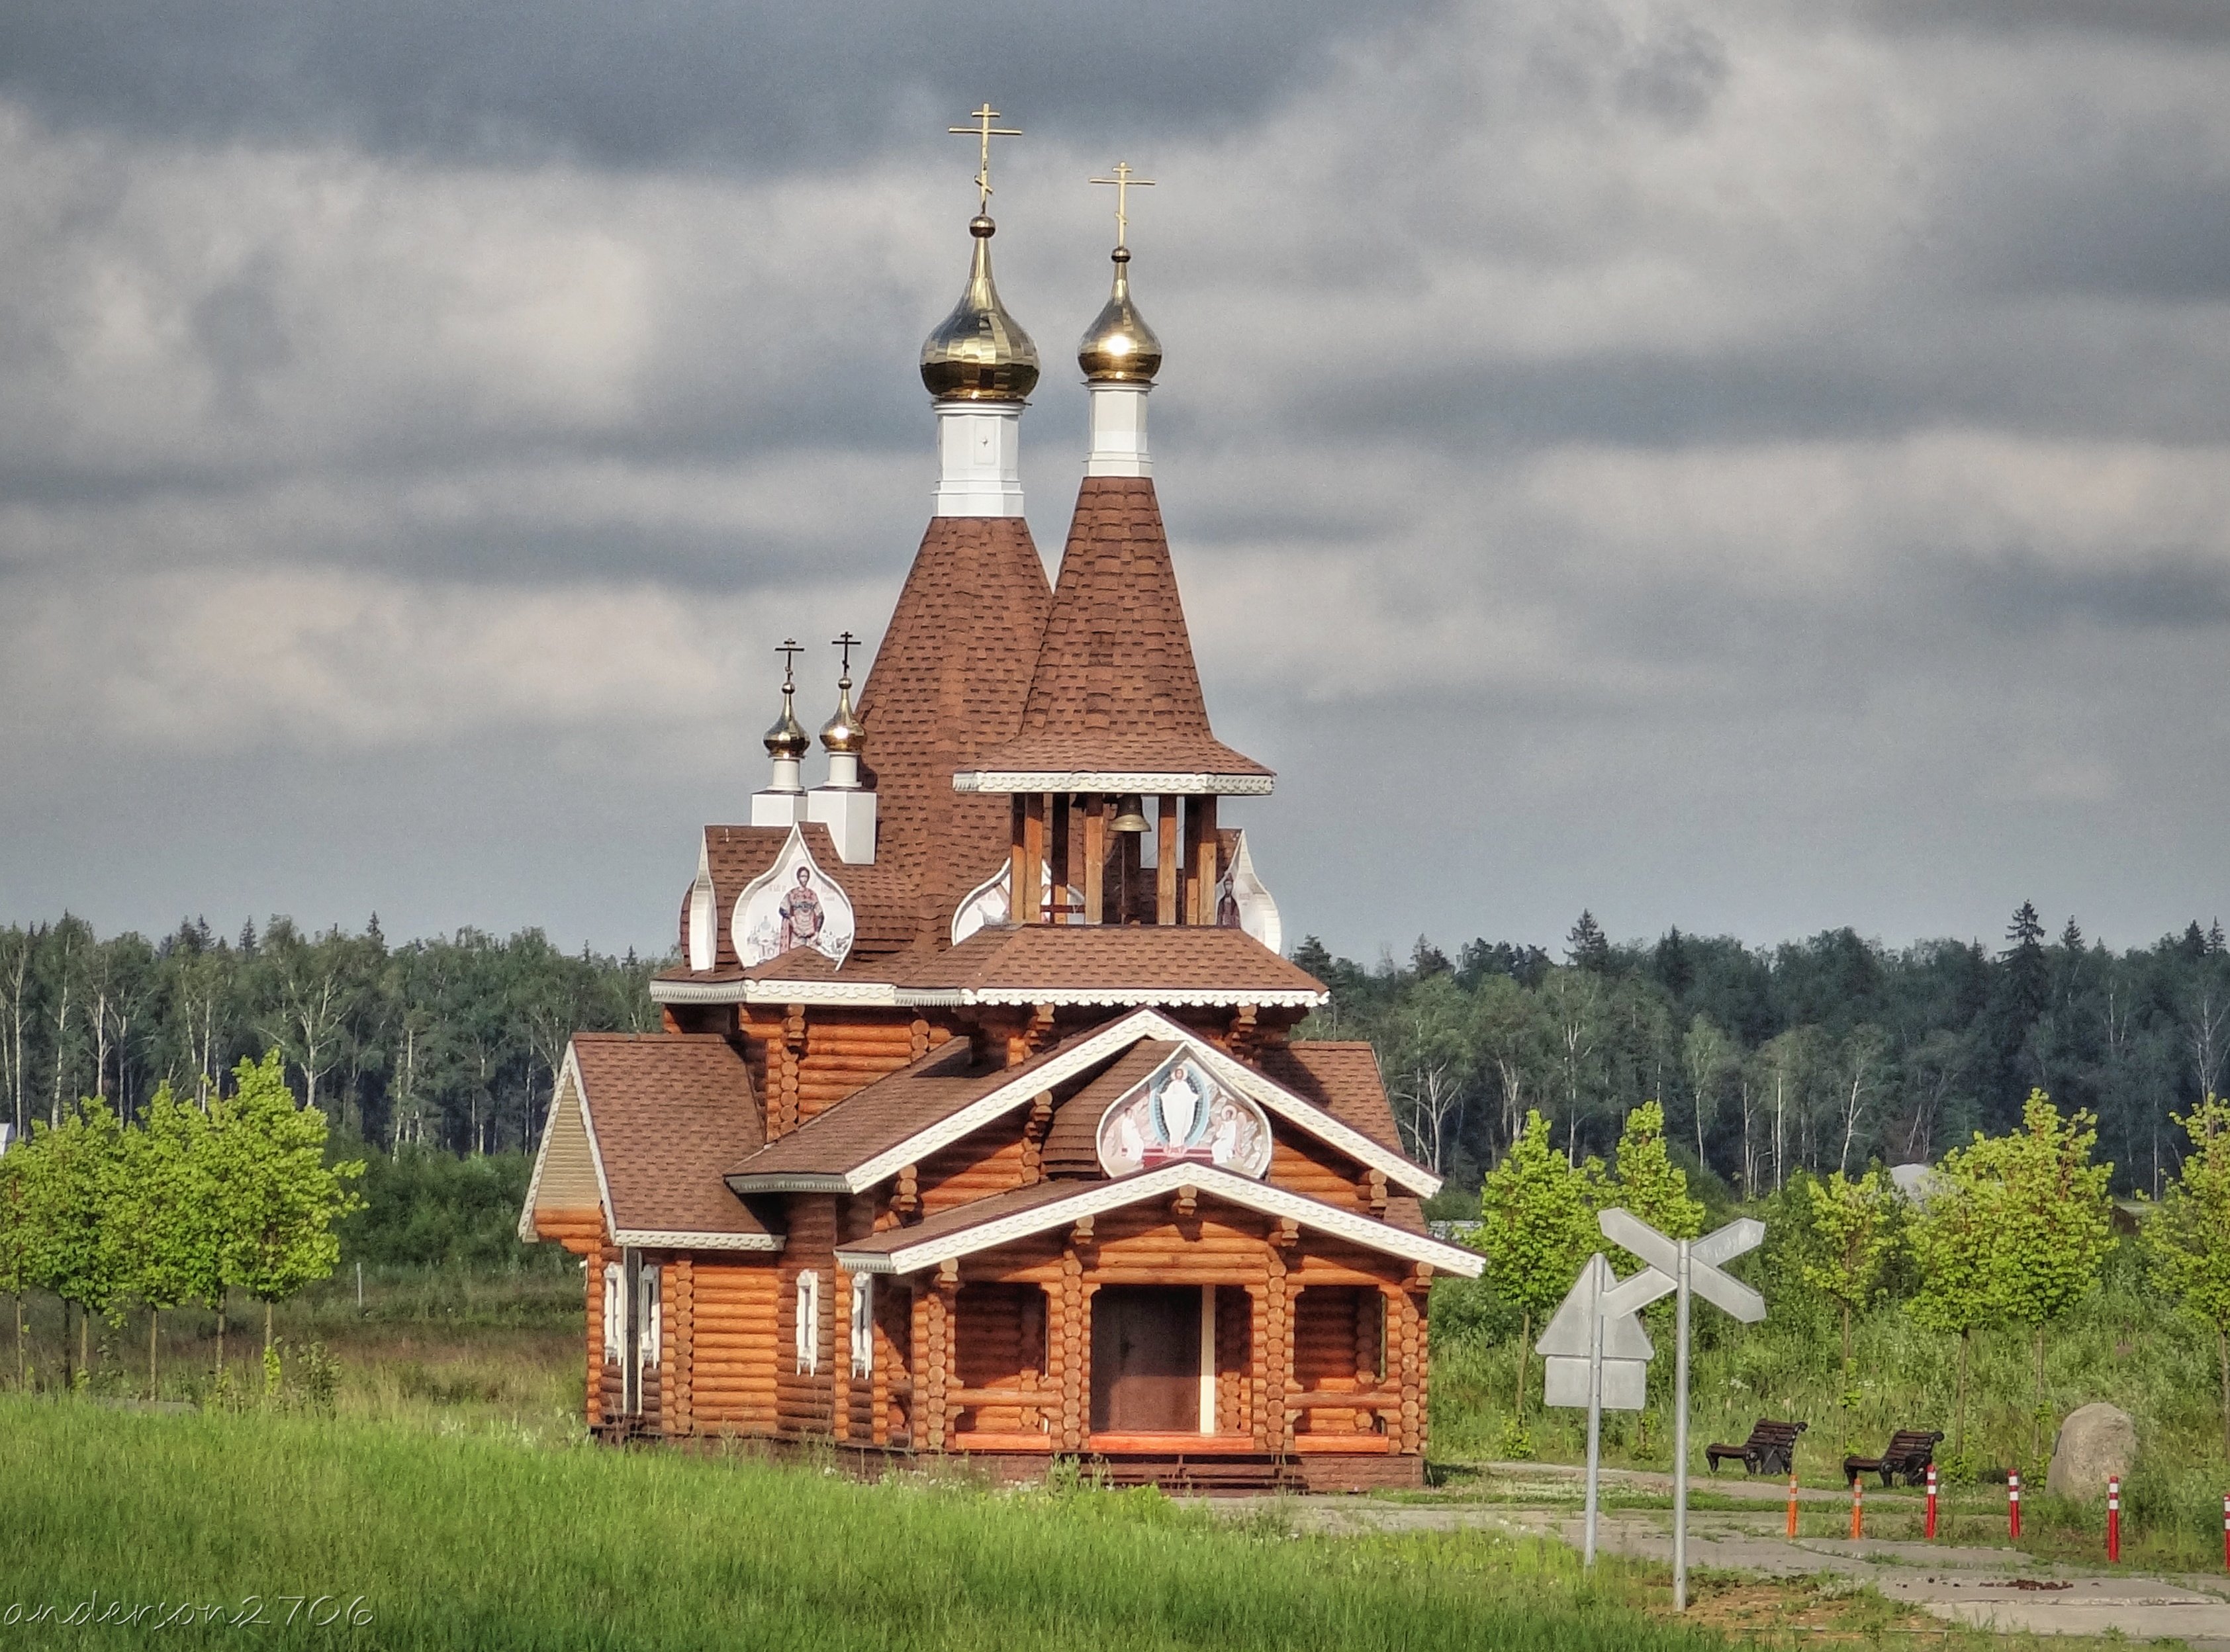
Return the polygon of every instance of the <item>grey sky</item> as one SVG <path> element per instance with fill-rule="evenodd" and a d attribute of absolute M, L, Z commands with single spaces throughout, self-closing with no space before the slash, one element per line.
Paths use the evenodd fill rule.
<path fill-rule="evenodd" d="M 997 176 L 1001 287 L 1053 365 L 1025 422 L 1024 474 L 1040 546 L 1056 556 L 1081 458 L 1083 393 L 1060 364 L 1105 294 L 1108 200 L 1082 181 L 1122 154 L 1161 183 L 1135 207 L 1136 287 L 1169 353 L 1154 408 L 1157 475 L 1218 732 L 1281 771 L 1279 796 L 1243 812 L 1290 927 L 1365 957 L 1418 933 L 1557 940 L 1584 903 L 1619 936 L 1680 926 L 1771 940 L 1847 921 L 1885 938 L 1996 932 L 2021 898 L 2122 944 L 2229 909 L 2230 694 L 2230 23 L 2214 3 L 1693 5 L 1632 0 L 1356 7 L 639 8 L 239 4 L 35 5 L 0 17 L 0 921 L 80 910 L 105 929 L 280 912 L 403 932 L 539 923 L 569 944 L 666 945 L 699 821 L 736 817 L 761 775 L 774 639 L 880 628 L 928 511 L 931 419 L 912 358 L 963 277 L 972 151 L 941 129 L 986 96 L 1025 129 Z M 805 709 L 817 722 L 834 668 L 813 657 Z"/>

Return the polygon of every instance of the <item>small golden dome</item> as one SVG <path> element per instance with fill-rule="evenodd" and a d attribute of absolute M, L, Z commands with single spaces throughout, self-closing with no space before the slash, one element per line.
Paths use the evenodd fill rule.
<path fill-rule="evenodd" d="M 775 758 L 802 758 L 810 745 L 810 737 L 795 716 L 793 706 L 794 686 L 787 681 L 783 689 L 783 705 L 780 717 L 767 731 L 763 742 L 770 757 Z"/>
<path fill-rule="evenodd" d="M 1162 363 L 1162 347 L 1156 335 L 1138 312 L 1129 295 L 1126 267 L 1131 256 L 1126 247 L 1118 246 L 1112 254 L 1114 273 L 1110 299 L 1083 336 L 1077 357 L 1088 381 L 1097 382 L 1150 382 Z"/>
<path fill-rule="evenodd" d="M 850 697 L 851 680 L 848 674 L 840 678 L 840 700 L 835 713 L 821 732 L 821 742 L 831 754 L 850 753 L 856 756 L 862 750 L 867 731 L 854 709 Z"/>
<path fill-rule="evenodd" d="M 1036 384 L 1041 371 L 1034 343 L 1001 304 L 992 277 L 988 244 L 996 229 L 992 218 L 980 214 L 969 225 L 975 243 L 971 269 L 966 287 L 955 309 L 926 339 L 920 356 L 920 372 L 926 388 L 940 401 L 1022 401 Z"/>

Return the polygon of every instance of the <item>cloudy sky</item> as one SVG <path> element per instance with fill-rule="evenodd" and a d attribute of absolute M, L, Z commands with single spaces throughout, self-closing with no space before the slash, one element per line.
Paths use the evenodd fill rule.
<path fill-rule="evenodd" d="M 565 944 L 668 945 L 699 822 L 738 818 L 763 771 L 773 641 L 880 630 L 928 512 L 931 422 L 913 356 L 964 275 L 973 146 L 943 130 L 986 97 L 1028 132 L 999 158 L 999 281 L 1051 369 L 1025 422 L 1024 473 L 1038 544 L 1057 556 L 1080 463 L 1084 398 L 1068 352 L 1104 294 L 1110 201 L 1084 181 L 1121 156 L 1159 183 L 1134 208 L 1137 294 L 1169 351 L 1154 409 L 1157 477 L 1218 732 L 1282 776 L 1243 816 L 1289 926 L 1354 954 L 1480 933 L 1556 944 L 1584 904 L 1620 937 L 1679 926 L 1769 941 L 1845 922 L 1885 939 L 1997 933 L 2022 898 L 2120 945 L 2230 909 L 2230 13 L 2218 0 L 1718 0 L 940 5 L 289 0 L 29 0 L 0 11 L 0 923 L 78 910 L 105 930 L 279 913 L 405 932 L 539 924 Z M 811 656 L 804 715 L 825 717 L 833 662 Z"/>

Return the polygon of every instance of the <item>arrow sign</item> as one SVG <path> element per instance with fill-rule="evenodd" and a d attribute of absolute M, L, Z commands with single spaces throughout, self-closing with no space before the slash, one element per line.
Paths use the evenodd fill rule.
<path fill-rule="evenodd" d="M 1763 1239 L 1763 1224 L 1743 1217 L 1686 1246 L 1690 1288 L 1741 1321 L 1754 1323 L 1765 1318 L 1765 1301 L 1756 1291 L 1721 1271 L 1718 1265 L 1754 1248 Z M 1601 1210 L 1598 1223 L 1605 1237 L 1639 1257 L 1666 1279 L 1668 1290 L 1680 1271 L 1680 1245 L 1620 1207 Z"/>

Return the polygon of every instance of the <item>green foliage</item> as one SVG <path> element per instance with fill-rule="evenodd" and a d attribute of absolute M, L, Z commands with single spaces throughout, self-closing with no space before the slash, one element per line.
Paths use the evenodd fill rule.
<path fill-rule="evenodd" d="M 1498 1294 L 1536 1320 L 1555 1307 L 1568 1291 L 1594 1244 L 1593 1208 L 1584 1180 L 1550 1142 L 1548 1121 L 1537 1110 L 1529 1112 L 1522 1133 L 1498 1166 L 1484 1178 L 1480 1198 L 1480 1226 L 1474 1243 L 1487 1259 L 1486 1273 Z"/>
<path fill-rule="evenodd" d="M 210 1178 L 209 1119 L 200 1109 L 177 1097 L 165 1083 L 150 1101 L 138 1126 L 124 1132 L 122 1162 L 115 1208 L 108 1219 L 130 1238 L 126 1287 L 130 1295 L 157 1311 L 194 1301 L 214 1306 L 223 1287 L 220 1235 L 222 1220 L 218 1191 Z"/>
<path fill-rule="evenodd" d="M 391 1155 L 370 1153 L 360 1187 L 361 1206 L 339 1224 L 345 1258 L 374 1267 L 513 1268 L 564 1264 L 569 1259 L 553 1246 L 525 1246 L 517 1237 L 517 1225 L 532 1169 L 532 1154 L 508 1152 L 466 1157 L 406 1145 Z M 1473 1213 L 1434 1209 L 1436 1217 Z"/>
<path fill-rule="evenodd" d="M 327 1130 L 325 1116 L 313 1107 L 297 1107 L 275 1049 L 259 1063 L 243 1060 L 235 1069 L 236 1090 L 212 1104 L 208 1133 L 209 1179 L 216 1201 L 223 1282 L 266 1302 L 276 1301 L 331 1274 L 339 1260 L 339 1240 L 333 1225 L 360 1204 L 346 1184 L 363 1174 L 363 1161 L 325 1164 Z"/>
<path fill-rule="evenodd" d="M 1664 1137 L 1664 1113 L 1660 1104 L 1651 1101 L 1632 1110 L 1621 1130 L 1613 1171 L 1605 1178 L 1599 1165 L 1591 1165 L 1598 1208 L 1619 1205 L 1672 1238 L 1693 1238 L 1701 1235 L 1704 1206 L 1690 1196 L 1686 1174 L 1669 1156 Z M 1621 1262 L 1621 1273 L 1640 1267 L 1639 1260 L 1619 1249 L 1613 1259 Z"/>
<path fill-rule="evenodd" d="M 2064 1120 L 2044 1092 L 2034 1090 L 2023 1107 L 2021 1129 L 1990 1144 L 1999 1178 L 1999 1194 L 1993 1210 L 1997 1269 L 2007 1317 L 2041 1332 L 2096 1287 L 2102 1262 L 2112 1242 L 2106 1193 L 2113 1166 L 2091 1163 L 2097 1136 L 2095 1119 L 2079 1109 Z"/>
<path fill-rule="evenodd" d="M 1804 1281 L 1840 1307 L 1845 1315 L 1847 1363 L 1849 1315 L 1872 1307 L 1881 1291 L 1887 1268 L 1900 1242 L 1898 1197 L 1878 1168 L 1853 1180 L 1839 1170 L 1824 1179 L 1808 1179 L 1805 1189 L 1811 1205 L 1816 1246 L 1814 1256 L 1801 1264 Z"/>
<path fill-rule="evenodd" d="M 2187 1133 L 2193 1150 L 2185 1156 L 2181 1174 L 2143 1230 L 2154 1281 L 2192 1318 L 2216 1331 L 2230 1330 L 2230 1105 L 2211 1094 L 2189 1113 L 2175 1120 Z"/>
<path fill-rule="evenodd" d="M 30 1140 L 9 1156 L 21 1159 L 16 1166 L 28 1281 L 93 1314 L 106 1313 L 117 1307 L 127 1291 L 132 1270 L 126 1232 L 113 1217 L 123 1165 L 123 1129 L 106 1103 L 90 1100 L 57 1126 L 36 1125 Z"/>

